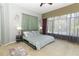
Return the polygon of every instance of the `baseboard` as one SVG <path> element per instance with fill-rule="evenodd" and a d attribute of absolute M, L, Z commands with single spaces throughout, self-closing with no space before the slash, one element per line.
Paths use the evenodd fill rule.
<path fill-rule="evenodd" d="M 2 45 L 0 46 L 6 46 L 10 44 L 15 43 L 17 41 L 12 41 L 14 42 L 10 42 Z"/>

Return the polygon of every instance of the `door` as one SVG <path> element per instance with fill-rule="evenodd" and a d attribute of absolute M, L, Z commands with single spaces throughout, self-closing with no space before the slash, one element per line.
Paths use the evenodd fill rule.
<path fill-rule="evenodd" d="M 1 43 L 1 5 L 0 7 L 0 45 Z"/>

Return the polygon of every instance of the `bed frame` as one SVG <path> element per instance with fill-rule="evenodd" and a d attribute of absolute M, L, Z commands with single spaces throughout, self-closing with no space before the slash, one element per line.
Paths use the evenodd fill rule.
<path fill-rule="evenodd" d="M 34 44 L 29 43 L 29 41 L 27 41 L 27 40 L 23 38 L 23 30 L 22 32 L 22 41 L 27 44 L 27 45 L 31 47 L 35 50 L 37 50 L 36 46 L 32 45 Z M 49 44 L 52 44 L 50 43 L 55 42 L 53 41 L 49 43 L 42 47 L 42 48 Z M 25 31 L 25 30 L 24 29 L 24 31 Z"/>
<path fill-rule="evenodd" d="M 31 47 L 35 50 L 37 50 L 36 46 L 33 45 L 27 41 L 28 40 L 23 39 L 23 42 L 27 44 L 27 45 Z"/>
<path fill-rule="evenodd" d="M 35 50 L 37 50 L 36 46 L 35 46 L 27 41 L 28 40 L 23 39 L 23 34 L 24 36 L 23 32 L 27 30 L 22 30 L 21 33 L 22 37 L 22 41 L 27 44 L 27 45 L 31 47 Z M 29 31 L 31 31 L 30 29 Z"/>
<path fill-rule="evenodd" d="M 31 47 L 35 50 L 37 50 L 36 46 L 35 46 L 27 41 L 28 40 L 23 39 L 23 42 L 27 44 L 27 45 Z M 55 41 L 51 42 L 42 47 L 42 48 L 54 42 Z"/>

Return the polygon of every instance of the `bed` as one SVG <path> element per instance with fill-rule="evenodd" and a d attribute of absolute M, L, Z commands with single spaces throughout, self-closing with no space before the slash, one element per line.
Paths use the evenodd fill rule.
<path fill-rule="evenodd" d="M 23 39 L 27 41 L 32 44 L 32 45 L 36 47 L 37 50 L 39 50 L 46 45 L 50 43 L 55 41 L 54 37 L 46 35 L 41 34 L 37 31 L 24 31 L 23 34 Z"/>

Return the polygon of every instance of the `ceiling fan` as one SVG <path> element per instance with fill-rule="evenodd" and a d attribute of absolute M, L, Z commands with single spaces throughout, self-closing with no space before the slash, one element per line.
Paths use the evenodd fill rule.
<path fill-rule="evenodd" d="M 41 3 L 40 6 L 41 8 L 42 5 L 47 4 L 52 5 L 54 3 Z"/>

